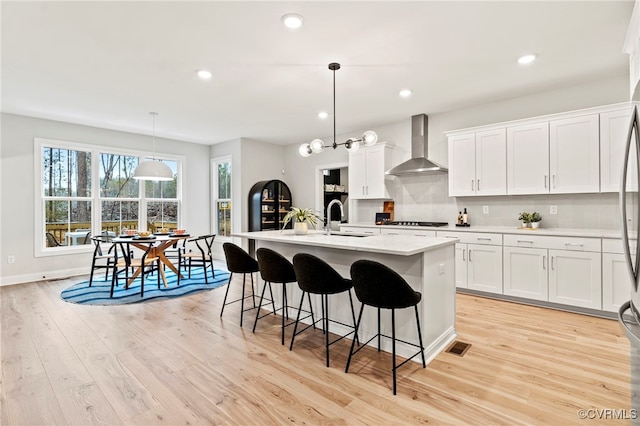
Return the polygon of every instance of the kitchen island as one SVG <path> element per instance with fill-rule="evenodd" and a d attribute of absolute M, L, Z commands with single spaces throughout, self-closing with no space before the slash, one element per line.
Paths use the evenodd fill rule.
<path fill-rule="evenodd" d="M 231 235 L 253 241 L 256 247 L 269 247 L 291 260 L 296 253 L 310 253 L 323 259 L 345 277 L 350 277 L 350 265 L 358 259 L 368 259 L 382 263 L 399 273 L 415 290 L 422 292 L 422 300 L 419 306 L 420 320 L 426 360 L 430 361 L 451 343 L 456 338 L 455 323 L 455 245 L 456 239 L 444 238 L 430 238 L 401 235 L 348 236 L 344 235 L 327 235 L 320 231 L 312 231 L 304 235 L 295 235 L 292 230 L 278 231 L 246 232 Z M 415 317 L 413 309 L 396 310 L 396 334 L 399 339 L 417 343 Z M 348 324 L 353 323 L 347 295 L 330 297 L 330 318 Z M 359 333 L 360 341 L 365 341 L 375 334 L 377 329 L 377 317 L 375 308 L 367 308 L 364 313 Z M 295 283 L 287 288 L 289 304 L 297 306 L 301 292 Z M 385 315 L 391 316 L 389 310 L 382 310 L 381 333 L 391 336 L 391 322 Z M 398 342 L 397 354 L 409 357 L 415 349 Z M 340 334 L 348 332 L 347 328 L 331 323 L 331 331 Z M 382 339 L 382 349 L 391 352 L 391 343 L 386 339 Z M 319 303 L 319 298 L 313 301 L 315 311 L 319 312 Z M 354 296 L 356 314 L 360 304 Z M 276 302 L 281 300 L 281 295 L 273 294 Z M 275 292 L 281 290 L 281 286 L 273 286 Z"/>

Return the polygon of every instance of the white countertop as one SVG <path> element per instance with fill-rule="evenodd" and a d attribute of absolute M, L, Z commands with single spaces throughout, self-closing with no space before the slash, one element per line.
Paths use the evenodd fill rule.
<path fill-rule="evenodd" d="M 291 229 L 282 231 L 266 231 L 233 233 L 232 236 L 250 239 L 294 244 L 325 247 L 348 250 L 371 252 L 405 256 L 409 256 L 453 244 L 458 240 L 447 238 L 431 238 L 412 236 L 404 236 L 400 239 L 395 236 L 376 235 L 361 237 L 349 235 L 327 235 L 321 231 L 310 231 L 305 235 L 296 235 Z"/>
<path fill-rule="evenodd" d="M 518 234 L 533 235 L 566 236 L 604 238 L 621 238 L 621 231 L 616 229 L 609 229 L 605 230 L 599 229 L 556 228 L 539 228 L 535 230 L 531 229 L 518 229 L 515 225 L 514 227 L 502 226 L 483 226 L 457 227 L 453 225 L 438 227 L 405 226 L 399 225 L 376 225 L 373 222 L 369 223 L 354 223 L 342 224 L 342 226 L 393 229 L 417 229 L 439 231 L 474 232 L 483 233 Z"/>

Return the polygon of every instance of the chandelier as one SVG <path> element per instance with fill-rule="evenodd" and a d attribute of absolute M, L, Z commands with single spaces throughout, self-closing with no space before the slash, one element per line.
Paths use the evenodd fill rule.
<path fill-rule="evenodd" d="M 319 139 L 315 139 L 309 143 L 302 144 L 299 148 L 299 154 L 304 157 L 308 157 L 314 153 L 320 153 L 326 148 L 332 148 L 336 150 L 337 146 L 344 145 L 348 152 L 353 152 L 358 151 L 361 142 L 366 146 L 372 146 L 377 142 L 378 136 L 374 131 L 366 131 L 359 139 L 355 138 L 348 138 L 345 142 L 337 143 L 336 140 L 336 125 L 335 102 L 335 71 L 340 69 L 340 63 L 331 63 L 327 66 L 333 73 L 333 143 L 329 145 L 325 145 L 323 140 Z"/>
<path fill-rule="evenodd" d="M 153 112 L 148 113 L 153 116 L 153 155 L 152 159 L 141 161 L 134 172 L 133 178 L 140 180 L 163 181 L 170 181 L 174 179 L 173 172 L 166 164 L 161 161 L 156 159 L 155 140 L 155 119 L 158 114 L 159 113 Z"/>

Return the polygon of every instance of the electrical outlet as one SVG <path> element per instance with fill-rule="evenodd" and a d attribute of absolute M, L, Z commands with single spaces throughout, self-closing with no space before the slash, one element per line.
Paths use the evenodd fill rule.
<path fill-rule="evenodd" d="M 15 256 L 11 255 L 9 257 L 8 255 L 7 263 L 10 264 L 14 264 L 15 262 Z"/>
<path fill-rule="evenodd" d="M 445 273 L 445 264 L 439 264 L 439 274 L 442 275 Z"/>
<path fill-rule="evenodd" d="M 550 208 L 550 214 L 553 215 L 557 215 L 558 209 L 557 211 L 557 206 L 555 205 L 551 205 Z"/>
<path fill-rule="evenodd" d="M 489 206 L 485 206 L 487 205 L 483 206 L 483 214 L 489 214 Z"/>

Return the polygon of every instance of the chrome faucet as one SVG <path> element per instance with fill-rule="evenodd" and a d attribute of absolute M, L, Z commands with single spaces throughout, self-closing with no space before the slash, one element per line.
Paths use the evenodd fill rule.
<path fill-rule="evenodd" d="M 326 213 L 326 217 L 325 215 L 327 221 L 326 228 L 326 235 L 330 235 L 331 229 L 331 219 L 330 215 L 332 206 L 335 204 L 339 205 L 340 209 L 341 217 L 344 217 L 344 212 L 343 205 L 339 199 L 332 199 L 327 206 Z"/>

